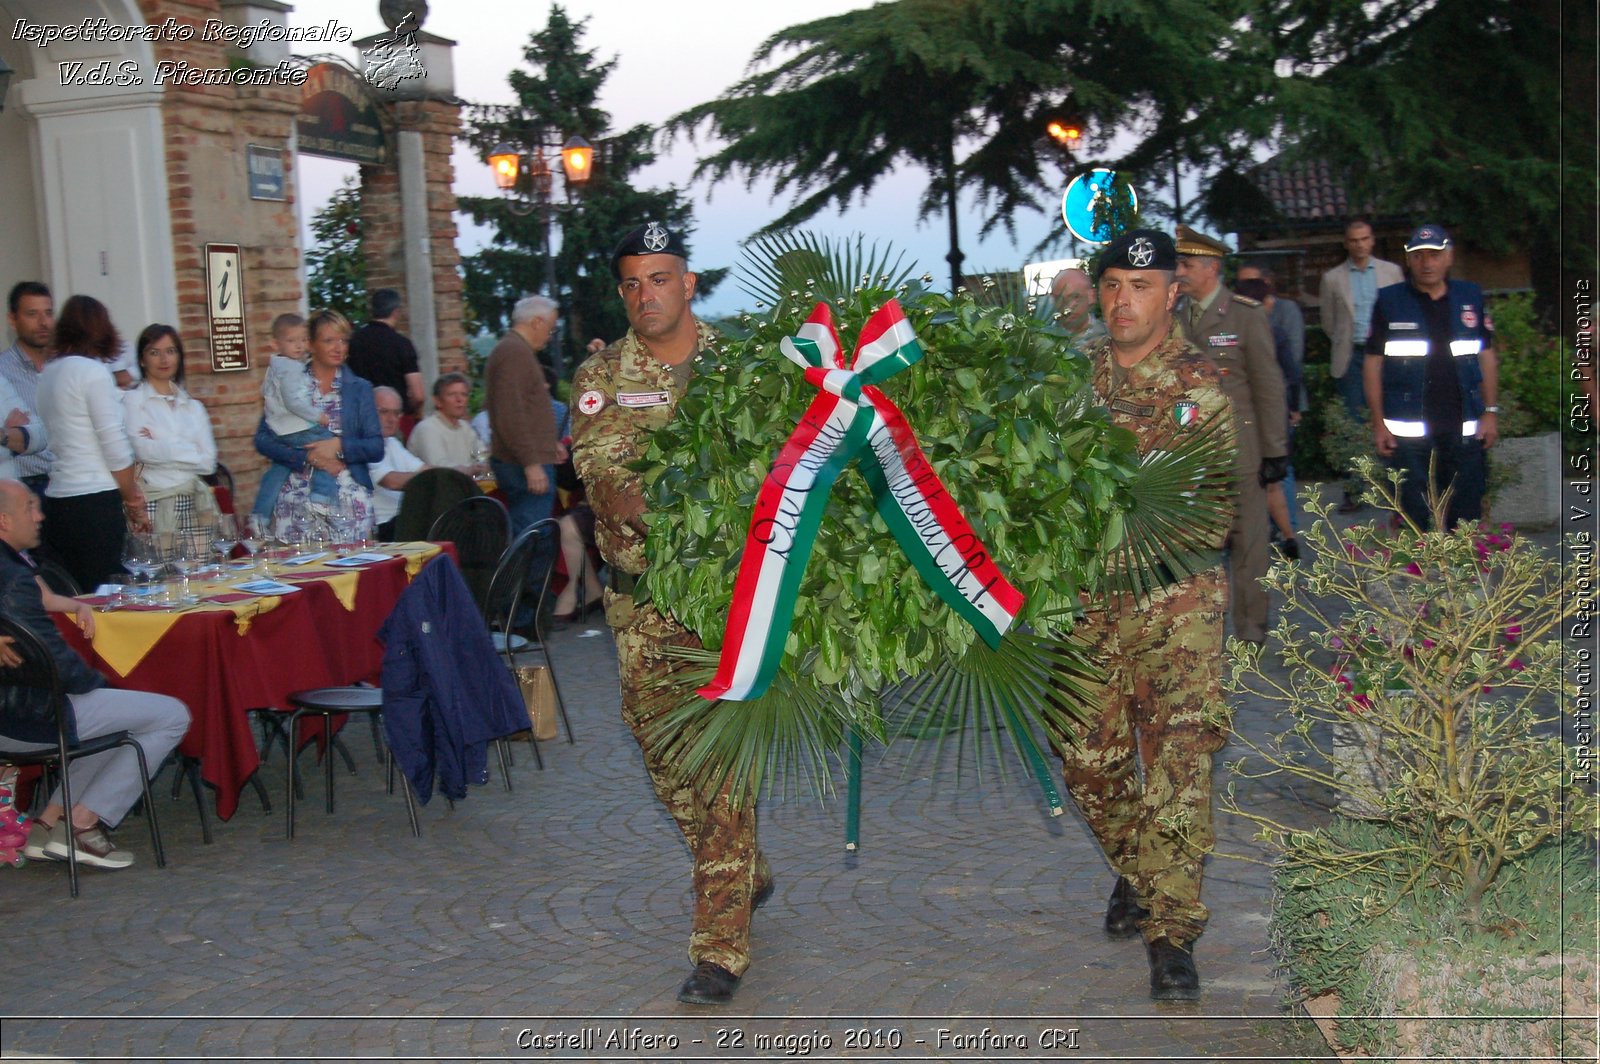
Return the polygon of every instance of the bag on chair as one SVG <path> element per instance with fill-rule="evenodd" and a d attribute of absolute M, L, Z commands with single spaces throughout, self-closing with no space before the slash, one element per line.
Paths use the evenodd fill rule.
<path fill-rule="evenodd" d="M 557 735 L 555 692 L 548 668 L 543 665 L 519 665 L 514 669 L 518 684 L 524 699 L 535 738 L 542 741 L 553 740 Z"/>

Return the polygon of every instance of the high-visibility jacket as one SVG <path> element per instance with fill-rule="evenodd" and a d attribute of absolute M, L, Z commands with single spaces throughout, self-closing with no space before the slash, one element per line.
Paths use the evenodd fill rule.
<path fill-rule="evenodd" d="M 1433 434 L 1425 419 L 1426 369 L 1432 343 L 1425 304 L 1426 296 L 1408 282 L 1380 288 L 1374 313 L 1382 312 L 1383 332 L 1376 339 L 1383 354 L 1382 399 L 1385 426 L 1397 438 L 1428 438 Z M 1479 356 L 1491 340 L 1480 286 L 1467 281 L 1449 280 L 1446 298 L 1450 308 L 1450 354 L 1459 381 L 1462 409 L 1462 436 L 1475 436 L 1483 409 Z"/>

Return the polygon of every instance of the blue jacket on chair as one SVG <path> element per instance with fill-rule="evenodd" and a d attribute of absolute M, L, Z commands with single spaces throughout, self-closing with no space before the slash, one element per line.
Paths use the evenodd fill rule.
<path fill-rule="evenodd" d="M 447 556 L 429 561 L 403 595 L 377 635 L 385 645 L 382 674 L 384 724 L 389 747 L 422 804 L 431 798 L 435 777 L 443 794 L 452 800 L 465 797 L 467 783 L 483 784 L 487 778 L 487 743 L 530 726 L 521 691 L 496 652 L 480 611 L 456 566 Z"/>

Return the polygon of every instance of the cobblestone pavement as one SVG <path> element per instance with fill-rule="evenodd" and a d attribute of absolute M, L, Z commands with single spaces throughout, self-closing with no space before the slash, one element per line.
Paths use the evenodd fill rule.
<path fill-rule="evenodd" d="M 725 1060 L 795 1056 L 823 1059 L 1326 1060 L 1326 1048 L 1306 1022 L 1283 1012 L 1266 939 L 1269 893 L 1262 865 L 1216 856 L 1208 867 L 1205 895 L 1214 917 L 1196 952 L 1205 994 L 1197 1007 L 1153 1004 L 1141 944 L 1107 941 L 1099 926 L 1112 878 L 1076 813 L 1050 819 L 1032 779 L 1014 765 L 937 763 L 911 745 L 868 759 L 860 853 L 843 850 L 844 802 L 796 798 L 765 803 L 760 837 L 777 875 L 777 895 L 756 915 L 753 966 L 727 1010 L 679 1005 L 674 992 L 687 970 L 689 868 L 685 846 L 651 793 L 636 746 L 621 722 L 610 635 L 594 630 L 561 632 L 551 641 L 578 742 L 545 743 L 543 772 L 520 746 L 509 794 L 497 775 L 451 810 L 440 798 L 421 810 L 423 837 L 410 836 L 401 797 L 387 795 L 364 726 L 346 733 L 361 775 L 339 774 L 337 813 L 322 813 L 319 776 L 311 775 L 293 843 L 283 838 L 281 753 L 263 769 L 276 808 L 267 816 L 247 791 L 239 813 L 203 846 L 190 796 L 172 803 L 166 774 L 157 801 L 170 867 L 155 869 L 142 823 L 131 817 L 118 836 L 139 864 L 115 875 L 85 870 L 81 898 L 70 900 L 60 865 L 0 868 L 10 980 L 0 1008 L 2 1055 L 89 1059 Z M 1247 824 L 1219 817 L 1221 850 L 1254 856 Z M 1268 710 L 1244 699 L 1236 726 L 1260 734 Z M 1290 796 L 1256 787 L 1250 801 L 1281 804 Z"/>

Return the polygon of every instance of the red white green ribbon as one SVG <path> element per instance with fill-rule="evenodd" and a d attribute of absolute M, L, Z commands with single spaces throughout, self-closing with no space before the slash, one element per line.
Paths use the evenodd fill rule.
<path fill-rule="evenodd" d="M 994 648 L 1022 608 L 1024 597 L 1003 576 L 924 456 L 904 415 L 875 385 L 922 359 L 923 351 L 896 301 L 891 300 L 870 317 L 848 368 L 828 305 L 820 302 L 796 336 L 781 341 L 782 354 L 804 368 L 806 380 L 820 390 L 773 463 L 755 505 L 737 578 L 717 674 L 698 694 L 708 699 L 747 700 L 763 694 L 777 673 L 792 620 L 797 594 L 833 482 L 858 453 L 877 509 L 924 580 Z"/>

